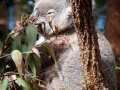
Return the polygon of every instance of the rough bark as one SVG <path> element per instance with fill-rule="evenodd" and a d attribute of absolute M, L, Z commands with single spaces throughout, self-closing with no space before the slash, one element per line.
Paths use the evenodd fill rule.
<path fill-rule="evenodd" d="M 114 55 L 116 56 L 116 65 L 119 66 L 120 66 L 119 58 L 120 56 L 120 24 L 119 26 L 120 22 L 120 7 L 119 9 L 120 4 L 120 0 L 108 0 L 107 14 L 107 18 L 105 28 L 105 35 L 108 40 L 110 43 L 112 47 Z M 116 70 L 117 82 L 117 86 L 118 90 L 120 90 L 120 70 Z"/>
<path fill-rule="evenodd" d="M 107 16 L 107 18 L 105 28 L 105 35 L 108 40 L 110 43 L 112 47 L 113 51 L 115 55 L 116 56 L 120 56 L 120 24 L 119 26 L 120 22 L 120 6 L 119 8 L 120 4 L 120 0 L 108 0 Z"/>
<path fill-rule="evenodd" d="M 98 40 L 97 42 L 98 38 L 97 33 L 95 29 L 94 24 L 92 13 L 92 1 L 90 0 L 71 0 L 71 3 L 73 15 L 73 20 L 75 25 L 76 31 L 78 38 L 78 42 L 80 49 L 80 53 L 83 64 L 84 73 L 87 87 L 88 90 L 108 90 L 108 87 L 103 75 L 101 63 L 101 58 L 99 49 Z"/>

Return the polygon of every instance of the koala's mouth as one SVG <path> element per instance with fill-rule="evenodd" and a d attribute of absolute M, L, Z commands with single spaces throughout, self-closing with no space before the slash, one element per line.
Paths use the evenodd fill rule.
<path fill-rule="evenodd" d="M 46 31 L 45 22 L 41 22 L 39 23 L 35 23 L 36 27 L 37 25 L 37 30 L 40 35 L 44 34 L 42 35 L 44 36 L 48 36 L 47 32 Z"/>
<path fill-rule="evenodd" d="M 50 36 L 55 35 L 54 27 L 52 26 L 51 22 L 48 22 L 48 24 L 50 28 L 50 29 L 52 32 L 53 33 L 48 32 L 47 28 L 46 27 L 46 23 L 44 21 L 40 21 L 40 20 L 36 18 L 37 19 L 35 19 L 30 22 L 34 24 L 35 26 L 36 24 L 37 30 L 39 35 L 46 37 Z"/>

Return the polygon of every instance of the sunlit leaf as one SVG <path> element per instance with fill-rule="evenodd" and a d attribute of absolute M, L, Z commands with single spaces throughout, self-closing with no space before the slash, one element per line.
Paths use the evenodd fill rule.
<path fill-rule="evenodd" d="M 35 47 L 33 47 L 32 50 L 38 57 L 43 65 L 45 65 L 43 62 L 43 61 L 37 48 Z"/>
<path fill-rule="evenodd" d="M 12 39 L 14 39 L 21 33 L 13 33 L 11 36 Z"/>
<path fill-rule="evenodd" d="M 33 46 L 32 50 L 40 59 L 40 55 L 38 50 L 35 46 L 34 48 Z"/>
<path fill-rule="evenodd" d="M 12 39 L 10 37 L 9 40 L 6 42 L 5 42 L 3 46 L 5 46 L 3 48 L 5 49 L 11 47 L 11 44 L 9 47 L 9 45 L 12 41 Z"/>
<path fill-rule="evenodd" d="M 17 80 L 20 84 L 21 85 L 24 87 L 28 90 L 32 90 L 31 86 L 24 80 L 20 78 L 17 78 Z"/>
<path fill-rule="evenodd" d="M 3 44 L 0 40 L 0 56 L 2 51 L 3 45 Z"/>
<path fill-rule="evenodd" d="M 13 31 L 11 31 L 11 32 L 7 37 L 5 40 L 3 47 L 4 46 L 3 48 L 5 49 L 9 47 L 8 46 L 12 41 L 12 40 L 11 36 L 16 33 Z"/>
<path fill-rule="evenodd" d="M 11 56 L 18 70 L 18 72 L 21 78 L 22 78 L 22 72 L 23 74 L 22 68 L 23 64 L 22 66 L 22 55 L 20 51 L 18 50 L 14 50 L 11 54 Z"/>
<path fill-rule="evenodd" d="M 3 81 L 3 82 L 0 83 L 0 90 L 7 90 L 8 82 L 5 78 Z"/>
<path fill-rule="evenodd" d="M 15 31 L 11 31 L 11 32 L 7 37 L 5 40 L 4 47 L 5 48 L 9 47 L 8 46 L 12 41 L 12 39 L 14 39 L 20 34 L 18 33 L 13 32 Z"/>
<path fill-rule="evenodd" d="M 11 32 L 7 37 L 5 40 L 5 43 L 7 43 L 13 34 L 15 34 L 14 30 L 13 32 L 12 30 Z"/>
<path fill-rule="evenodd" d="M 26 30 L 26 34 L 28 41 L 28 51 L 32 50 L 32 49 L 35 45 L 35 44 L 37 37 L 37 27 L 36 29 L 35 25 L 32 24 L 28 26 Z"/>
<path fill-rule="evenodd" d="M 55 54 L 53 49 L 50 45 L 49 43 L 45 42 L 41 44 L 41 46 L 45 51 L 51 55 L 55 63 L 56 67 L 57 70 L 57 66 Z"/>
<path fill-rule="evenodd" d="M 6 65 L 6 59 L 5 58 L 1 58 L 0 61 L 0 73 L 3 73 L 4 70 Z"/>

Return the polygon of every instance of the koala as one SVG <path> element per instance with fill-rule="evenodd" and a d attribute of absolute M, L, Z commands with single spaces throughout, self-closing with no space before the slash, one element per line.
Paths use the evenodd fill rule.
<path fill-rule="evenodd" d="M 84 90 L 86 86 L 85 85 L 85 78 L 82 66 L 82 61 L 80 57 L 80 53 L 79 49 L 77 36 L 75 32 L 75 29 L 72 18 L 72 13 L 70 4 L 70 0 L 37 0 L 34 7 L 33 13 L 31 14 L 29 19 L 32 21 L 35 21 L 37 24 L 45 22 L 44 23 L 41 27 L 43 28 L 40 30 L 38 30 L 39 33 L 43 35 L 43 37 L 49 36 L 53 36 L 51 37 L 51 41 L 57 45 L 55 46 L 59 46 L 62 41 L 66 42 L 64 48 L 59 54 L 56 58 L 57 58 L 57 67 L 58 65 L 57 71 L 54 77 L 53 78 L 51 83 L 48 83 L 49 81 L 49 79 L 53 72 L 51 70 L 47 70 L 45 73 L 45 80 L 43 80 L 49 84 L 46 85 L 46 86 L 48 90 Z M 102 67 L 103 67 L 103 71 L 105 78 L 107 81 L 108 85 L 110 88 L 110 90 L 115 90 L 116 88 L 116 81 L 115 64 L 115 60 L 111 47 L 109 43 L 104 36 L 104 35 L 99 32 L 97 32 L 98 37 L 98 41 L 100 50 Z M 56 29 L 55 28 L 56 25 L 58 28 L 58 35 L 57 40 L 54 33 Z M 56 66 L 53 64 L 50 66 L 52 68 Z M 70 39 L 68 40 L 65 39 L 66 36 Z M 45 35 L 44 33 L 45 30 Z"/>

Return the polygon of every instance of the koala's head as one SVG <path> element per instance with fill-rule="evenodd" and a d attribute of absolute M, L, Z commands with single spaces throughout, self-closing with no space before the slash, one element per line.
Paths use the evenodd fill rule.
<path fill-rule="evenodd" d="M 42 26 L 43 29 L 41 29 L 46 31 L 44 32 L 48 35 L 50 35 L 54 33 L 55 32 L 55 28 L 53 27 L 57 26 L 59 31 L 59 32 L 65 30 L 70 29 L 68 28 L 74 27 L 74 25 L 72 21 L 72 16 L 70 4 L 70 0 L 40 0 L 36 2 L 35 5 L 34 9 L 32 14 L 31 14 L 29 19 L 32 21 L 36 21 L 34 22 L 38 24 L 41 23 L 45 23 Z M 41 33 L 44 31 L 39 32 Z"/>

